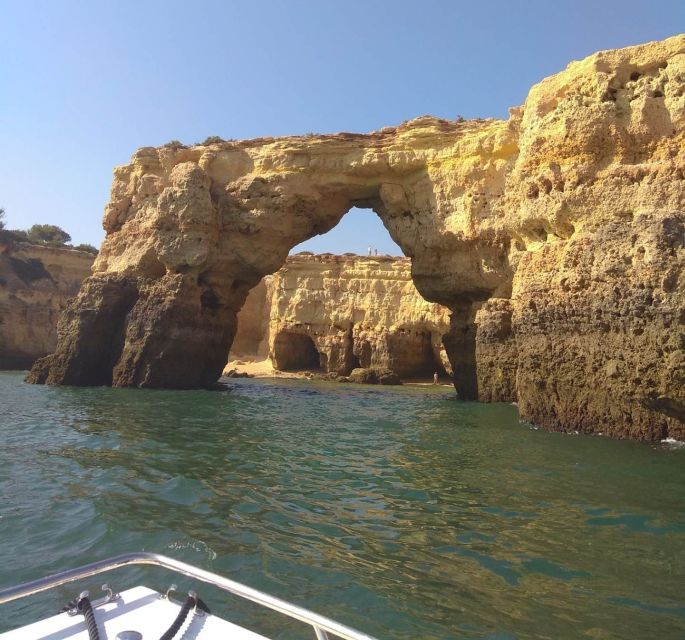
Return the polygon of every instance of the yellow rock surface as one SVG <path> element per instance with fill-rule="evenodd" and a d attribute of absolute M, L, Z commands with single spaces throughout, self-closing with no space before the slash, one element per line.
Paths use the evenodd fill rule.
<path fill-rule="evenodd" d="M 64 316 L 56 353 L 37 365 L 31 377 L 36 382 L 180 387 L 210 384 L 219 376 L 236 329 L 236 317 L 251 287 L 283 265 L 290 249 L 311 236 L 329 231 L 352 206 L 372 207 L 410 261 L 414 285 L 426 299 L 451 309 L 451 326 L 444 343 L 460 392 L 476 400 L 518 399 L 522 417 L 551 429 L 598 432 L 644 439 L 685 438 L 685 359 L 682 340 L 685 248 L 685 35 L 666 40 L 593 55 L 538 83 L 508 120 L 447 121 L 425 116 L 368 134 L 310 135 L 140 149 L 126 166 L 117 168 L 104 222 L 107 235 L 92 275 Z M 94 310 L 87 318 L 79 309 Z"/>
<path fill-rule="evenodd" d="M 90 274 L 94 256 L 80 251 L 0 241 L 0 369 L 28 369 L 36 358 L 42 357 L 54 350 L 57 342 L 57 321 L 68 300 L 77 293 L 82 283 Z"/>
<path fill-rule="evenodd" d="M 283 267 L 251 290 L 238 316 L 238 328 L 232 347 L 231 360 L 261 360 L 268 356 L 279 370 L 318 369 L 346 376 L 355 367 L 374 367 L 390 369 L 402 377 L 431 377 L 435 371 L 443 372 L 450 367 L 441 339 L 449 328 L 449 309 L 438 304 L 428 302 L 416 291 L 411 278 L 411 263 L 407 258 L 318 255 L 290 255 Z"/>

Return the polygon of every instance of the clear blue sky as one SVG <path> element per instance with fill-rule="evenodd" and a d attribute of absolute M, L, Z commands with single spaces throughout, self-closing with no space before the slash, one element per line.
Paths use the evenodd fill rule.
<path fill-rule="evenodd" d="M 109 190 L 113 166 L 126 163 L 136 148 L 177 139 L 190 144 L 211 135 L 236 138 L 316 132 L 369 131 L 424 114 L 446 117 L 507 117 L 507 107 L 522 103 L 530 85 L 595 51 L 659 39 L 685 31 L 685 0 L 410 1 L 352 0 L 214 1 L 0 1 L 0 206 L 6 207 L 8 227 L 25 228 L 35 223 L 59 224 L 78 242 L 100 243 L 103 236 L 100 221 Z M 393 253 L 393 245 L 374 214 L 348 215 L 328 237 L 309 241 L 307 249 L 364 252 L 368 244 Z"/>

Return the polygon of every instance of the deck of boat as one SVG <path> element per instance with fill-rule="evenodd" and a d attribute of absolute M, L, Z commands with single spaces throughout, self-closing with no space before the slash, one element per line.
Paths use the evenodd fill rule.
<path fill-rule="evenodd" d="M 121 592 L 120 599 L 97 607 L 95 613 L 101 638 L 112 640 L 123 631 L 137 631 L 145 638 L 159 638 L 170 626 L 179 612 L 180 605 L 165 598 L 155 591 L 141 586 Z M 0 634 L 1 640 L 89 640 L 85 619 L 82 615 L 72 616 L 62 613 L 17 629 Z M 267 638 L 210 614 L 199 615 L 191 613 L 183 626 L 175 636 L 184 640 L 268 640 Z"/>

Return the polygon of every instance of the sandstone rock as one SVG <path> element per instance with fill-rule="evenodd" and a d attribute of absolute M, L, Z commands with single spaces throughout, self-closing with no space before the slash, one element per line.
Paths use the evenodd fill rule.
<path fill-rule="evenodd" d="M 353 369 L 348 377 L 350 382 L 362 384 L 400 385 L 401 383 L 399 376 L 389 369 L 372 367 L 368 368 L 357 368 Z"/>
<path fill-rule="evenodd" d="M 268 276 L 250 292 L 238 318 L 238 328 L 232 348 L 231 360 L 246 356 L 258 360 L 270 355 L 275 367 L 282 370 L 320 369 L 326 372 L 346 375 L 357 366 L 389 369 L 401 377 L 432 376 L 434 371 L 444 372 L 449 365 L 442 343 L 442 336 L 449 328 L 449 310 L 439 304 L 427 302 L 417 291 L 411 279 L 411 262 L 405 258 L 316 255 L 289 256 L 285 264 L 274 276 Z"/>
<path fill-rule="evenodd" d="M 421 295 L 452 310 L 451 327 L 444 342 L 460 393 L 467 398 L 502 399 L 517 395 L 521 416 L 551 429 L 594 431 L 642 439 L 685 438 L 683 223 L 685 192 L 685 35 L 659 42 L 596 54 L 533 86 L 522 108 L 512 110 L 510 119 L 451 122 L 426 116 L 367 135 L 346 133 L 140 149 L 129 165 L 117 169 L 104 221 L 107 236 L 90 277 L 61 320 L 56 353 L 38 366 L 32 379 L 60 383 L 179 387 L 204 385 L 218 378 L 235 331 L 236 317 L 250 288 L 282 266 L 290 249 L 305 239 L 331 229 L 351 206 L 372 207 L 411 262 L 412 279 Z M 610 378 L 605 371 L 609 360 L 618 362 Z"/>
<path fill-rule="evenodd" d="M 253 378 L 254 376 L 247 372 L 240 372 L 235 369 L 231 369 L 223 372 L 223 376 L 229 378 Z"/>
<path fill-rule="evenodd" d="M 477 309 L 474 320 L 475 328 L 475 374 L 477 389 L 474 398 L 484 402 L 513 402 L 517 400 L 516 379 L 518 364 L 518 352 L 512 319 L 513 313 L 511 299 L 492 298 Z"/>
<path fill-rule="evenodd" d="M 0 240 L 0 369 L 28 369 L 36 359 L 46 355 L 55 349 L 57 341 L 57 321 L 68 300 L 76 294 L 84 279 L 90 275 L 94 256 L 87 253 L 67 248 L 55 248 Z"/>

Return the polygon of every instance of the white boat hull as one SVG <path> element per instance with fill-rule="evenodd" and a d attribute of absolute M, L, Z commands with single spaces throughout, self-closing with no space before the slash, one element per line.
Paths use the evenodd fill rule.
<path fill-rule="evenodd" d="M 157 640 L 169 627 L 178 615 L 181 605 L 162 597 L 158 592 L 143 586 L 138 586 L 120 593 L 120 599 L 97 607 L 95 613 L 101 638 L 114 639 L 123 631 L 138 631 L 144 640 Z M 1 640 L 88 640 L 88 632 L 83 615 L 71 616 L 65 612 L 16 629 L 0 634 Z M 268 640 L 267 638 L 210 614 L 191 612 L 184 624 L 175 637 L 184 640 Z"/>

